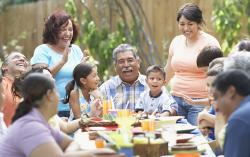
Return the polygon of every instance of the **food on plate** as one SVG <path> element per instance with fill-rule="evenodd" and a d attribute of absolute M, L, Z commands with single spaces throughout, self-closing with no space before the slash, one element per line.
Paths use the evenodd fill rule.
<path fill-rule="evenodd" d="M 87 131 L 86 129 L 89 127 L 118 127 L 118 124 L 114 121 L 106 121 L 104 120 L 100 121 L 96 121 L 96 119 L 93 120 L 93 118 L 89 118 L 87 119 L 82 119 L 79 123 L 80 127 L 82 130 L 83 131 Z"/>
<path fill-rule="evenodd" d="M 197 149 L 197 145 L 191 144 L 177 144 L 171 147 L 172 152 L 173 151 L 196 151 Z"/>
<path fill-rule="evenodd" d="M 95 131 L 91 131 L 93 132 L 88 132 L 89 136 L 89 140 L 94 140 L 99 137 L 99 134 Z"/>

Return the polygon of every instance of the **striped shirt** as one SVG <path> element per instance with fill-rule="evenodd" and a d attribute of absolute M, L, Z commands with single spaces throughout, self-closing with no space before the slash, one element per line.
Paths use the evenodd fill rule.
<path fill-rule="evenodd" d="M 138 78 L 132 85 L 122 81 L 119 76 L 115 76 L 105 82 L 101 85 L 100 90 L 102 93 L 104 97 L 104 98 L 113 100 L 114 107 L 117 109 L 122 109 L 127 108 L 132 110 L 133 112 L 135 109 L 135 105 L 136 103 L 139 99 L 141 93 L 145 91 L 148 87 L 146 83 L 146 79 L 145 75 L 141 75 L 141 73 Z"/>

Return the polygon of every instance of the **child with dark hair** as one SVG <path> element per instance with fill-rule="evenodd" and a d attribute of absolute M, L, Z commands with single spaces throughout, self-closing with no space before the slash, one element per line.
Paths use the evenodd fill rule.
<path fill-rule="evenodd" d="M 219 47 L 215 46 L 205 46 L 201 51 L 198 56 L 196 62 L 198 68 L 204 70 L 202 71 L 207 72 L 208 68 L 211 68 L 210 63 L 212 63 L 212 61 L 218 58 L 223 58 L 223 53 Z M 192 99 L 189 97 L 185 95 L 182 95 L 184 100 L 190 104 L 196 105 L 200 104 L 209 105 L 208 98 L 196 99 Z M 218 59 L 218 63 L 223 63 L 223 60 L 219 61 Z M 222 65 L 223 67 L 223 64 Z"/>
<path fill-rule="evenodd" d="M 71 107 L 70 119 L 76 118 L 80 118 L 81 114 L 85 114 L 87 116 L 100 116 L 101 114 L 101 99 L 100 97 L 96 98 L 96 97 L 90 94 L 90 93 L 98 88 L 99 83 L 100 79 L 99 79 L 96 66 L 86 63 L 79 63 L 74 69 L 73 73 L 73 77 L 74 79 L 67 84 L 65 90 L 66 88 L 66 96 L 64 100 L 64 103 L 69 103 Z"/>
<path fill-rule="evenodd" d="M 148 67 L 147 71 L 146 72 L 146 77 L 147 75 L 146 81 L 149 87 L 149 90 L 144 91 L 140 96 L 140 98 L 135 107 L 135 109 L 138 113 L 138 111 L 143 111 L 149 114 L 153 114 L 154 115 L 158 113 L 161 116 L 165 116 L 176 115 L 177 109 L 177 104 L 170 94 L 164 89 L 161 87 L 164 87 L 165 83 L 165 73 L 163 68 L 159 66 L 155 65 Z"/>
<path fill-rule="evenodd" d="M 210 62 L 217 58 L 223 57 L 223 53 L 219 47 L 215 46 L 207 46 L 203 48 L 199 54 L 196 61 L 198 69 L 199 68 L 201 68 L 205 70 L 206 72 L 208 67 L 210 63 Z"/>
<path fill-rule="evenodd" d="M 53 79 L 53 78 L 49 69 L 45 66 L 32 66 L 32 69 L 27 72 L 23 74 L 19 77 L 15 78 L 15 79 L 12 86 L 12 93 L 17 97 L 22 98 L 23 96 L 21 89 L 23 83 L 25 78 L 30 74 L 35 73 L 41 73 L 48 77 Z M 77 130 L 80 127 L 79 124 L 80 119 L 68 122 L 62 119 L 56 114 L 56 115 L 49 119 L 48 123 L 54 128 L 58 129 L 65 133 L 70 134 Z"/>

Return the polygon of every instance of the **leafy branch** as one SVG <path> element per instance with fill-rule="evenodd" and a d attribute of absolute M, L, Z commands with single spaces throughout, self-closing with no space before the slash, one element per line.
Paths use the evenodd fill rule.
<path fill-rule="evenodd" d="M 239 40 L 245 36 L 247 36 L 246 34 L 241 34 L 244 24 L 245 19 L 247 19 L 247 23 L 246 24 L 248 29 L 248 35 L 250 34 L 250 16 L 249 18 L 250 12 L 250 1 L 248 0 L 225 0 L 221 1 L 214 1 L 214 8 L 213 15 L 215 27 L 218 34 L 219 34 L 222 41 L 222 49 L 226 54 L 229 53 L 232 48 Z"/>
<path fill-rule="evenodd" d="M 80 24 L 80 37 L 77 44 L 83 44 L 87 50 L 88 48 L 90 53 L 99 63 L 99 74 L 103 77 L 104 81 L 108 75 L 112 75 L 114 72 L 110 66 L 112 56 L 112 52 L 115 47 L 122 43 L 129 43 L 137 47 L 139 55 L 142 60 L 142 68 L 145 69 L 149 64 L 153 64 L 161 62 L 161 58 L 158 55 L 156 44 L 152 38 L 150 25 L 149 24 L 141 5 L 138 0 L 122 0 L 124 1 L 117 0 L 113 0 L 91 1 L 97 9 L 101 18 L 98 22 L 102 23 L 97 26 L 96 22 L 92 19 L 91 11 L 88 7 L 86 1 L 82 1 L 80 6 L 84 7 L 83 12 L 79 14 L 79 5 L 76 5 L 75 0 L 68 0 L 65 6 L 68 12 L 73 15 L 75 20 Z M 118 19 L 114 28 L 112 12 L 118 15 Z M 128 20 L 128 16 L 132 16 L 132 20 Z M 105 15 L 105 11 L 108 11 L 109 15 Z M 129 10 L 129 14 L 125 11 Z M 142 22 L 145 21 L 145 24 Z"/>

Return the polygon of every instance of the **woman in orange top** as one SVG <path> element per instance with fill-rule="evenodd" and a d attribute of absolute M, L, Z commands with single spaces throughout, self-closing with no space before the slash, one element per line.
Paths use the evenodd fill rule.
<path fill-rule="evenodd" d="M 12 52 L 6 57 L 2 65 L 1 70 L 3 77 L 2 79 L 3 91 L 5 95 L 5 97 L 3 101 L 3 107 L 4 121 L 8 127 L 11 123 L 13 115 L 14 116 L 17 105 L 19 102 L 19 98 L 14 96 L 11 91 L 12 86 L 14 79 L 27 70 L 28 66 L 28 62 L 26 57 L 22 54 L 18 52 Z"/>
<path fill-rule="evenodd" d="M 169 53 L 166 68 L 165 66 L 166 74 L 166 78 L 167 84 L 172 77 L 174 78 L 171 81 L 171 92 L 175 99 L 178 104 L 178 109 L 177 114 L 183 116 L 193 125 L 197 125 L 197 116 L 199 112 L 203 110 L 203 109 L 206 104 L 195 105 L 189 104 L 182 98 L 186 96 L 194 99 L 207 98 L 206 83 L 206 76 L 205 72 L 198 68 L 196 63 L 197 57 L 201 50 L 206 46 L 211 45 L 215 46 L 220 47 L 219 42 L 212 36 L 208 34 L 201 30 L 202 25 L 204 22 L 202 15 L 202 12 L 198 6 L 194 4 L 188 3 L 181 7 L 177 14 L 177 20 L 179 29 L 183 34 L 175 37 L 172 41 L 169 48 Z"/>

